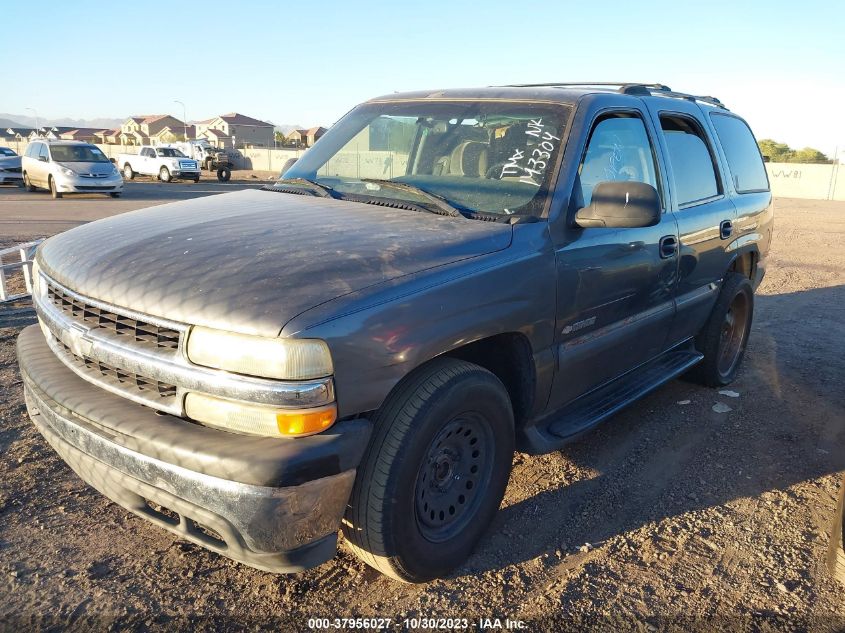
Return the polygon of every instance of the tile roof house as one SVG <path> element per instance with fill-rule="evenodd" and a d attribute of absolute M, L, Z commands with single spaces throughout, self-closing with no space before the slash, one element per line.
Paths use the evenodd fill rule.
<path fill-rule="evenodd" d="M 130 117 L 121 125 L 120 142 L 127 145 L 142 145 L 158 143 L 158 136 L 167 126 L 172 130 L 184 130 L 184 122 L 170 115 L 163 114 L 155 115 L 138 115 Z M 178 132 L 176 136 L 181 136 L 182 132 Z"/>
<path fill-rule="evenodd" d="M 101 133 L 107 131 L 100 128 L 78 128 L 59 133 L 59 138 L 63 140 L 72 140 L 83 141 L 91 143 L 102 142 L 98 135 Z"/>
<path fill-rule="evenodd" d="M 234 112 L 214 117 L 204 121 L 197 122 L 196 127 L 197 138 L 206 138 L 214 145 L 225 148 L 242 147 L 274 147 L 274 124 Z"/>

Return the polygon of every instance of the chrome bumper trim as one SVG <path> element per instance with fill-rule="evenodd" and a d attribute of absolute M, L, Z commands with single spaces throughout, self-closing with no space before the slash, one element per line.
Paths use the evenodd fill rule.
<path fill-rule="evenodd" d="M 188 325 L 150 316 L 97 301 L 78 294 L 51 279 L 50 283 L 82 301 L 106 310 L 132 318 L 175 329 L 183 333 L 177 350 L 147 349 L 140 345 L 134 345 L 126 337 L 71 319 L 55 306 L 46 295 L 46 276 L 42 275 L 39 292 L 33 295 L 33 300 L 41 326 L 50 347 L 60 360 L 79 376 L 103 389 L 142 404 L 179 416 L 184 415 L 184 396 L 188 391 L 200 392 L 226 398 L 287 408 L 308 408 L 328 404 L 335 401 L 334 385 L 332 377 L 302 382 L 266 380 L 199 366 L 189 362 L 182 351 Z M 177 387 L 176 396 L 167 402 L 111 384 L 69 362 L 59 342 L 65 345 L 77 356 L 87 358 Z"/>

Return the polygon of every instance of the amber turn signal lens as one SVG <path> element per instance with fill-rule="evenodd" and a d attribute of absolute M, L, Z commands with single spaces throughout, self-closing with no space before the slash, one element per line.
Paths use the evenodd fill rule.
<path fill-rule="evenodd" d="M 191 392 L 185 396 L 185 411 L 188 417 L 205 425 L 241 433 L 271 437 L 294 437 L 310 435 L 323 431 L 330 427 L 337 419 L 337 411 L 336 404 L 304 409 L 285 409 L 277 407 L 247 403 Z"/>

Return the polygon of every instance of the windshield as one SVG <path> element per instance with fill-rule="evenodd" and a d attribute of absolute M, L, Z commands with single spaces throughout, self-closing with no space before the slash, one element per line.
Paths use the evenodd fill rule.
<path fill-rule="evenodd" d="M 461 211 L 508 216 L 516 214 L 540 215 L 561 146 L 563 131 L 569 111 L 566 106 L 479 100 L 470 102 L 417 102 L 365 104 L 352 111 L 335 125 L 284 174 L 284 180 L 307 179 L 329 188 L 340 197 L 345 193 L 381 198 L 398 198 L 419 203 L 426 203 L 425 192 L 435 195 Z M 410 187 L 383 186 L 373 180 L 390 180 Z"/>
<path fill-rule="evenodd" d="M 53 162 L 110 162 L 105 155 L 99 148 L 89 145 L 53 145 L 49 147 Z"/>
<path fill-rule="evenodd" d="M 172 148 L 162 148 L 157 150 L 158 157 L 187 157 L 180 150 Z"/>

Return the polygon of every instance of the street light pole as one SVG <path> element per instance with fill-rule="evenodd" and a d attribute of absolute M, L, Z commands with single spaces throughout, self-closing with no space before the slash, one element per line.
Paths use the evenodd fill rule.
<path fill-rule="evenodd" d="M 39 126 L 38 123 L 38 117 L 36 109 L 31 107 L 27 107 L 26 110 L 31 110 L 34 114 L 36 135 L 38 135 Z"/>
<path fill-rule="evenodd" d="M 187 125 L 186 110 L 185 105 L 182 101 L 174 100 L 174 103 L 178 103 L 178 104 L 182 105 L 183 111 L 184 139 L 186 143 L 189 140 L 187 136 Z"/>

